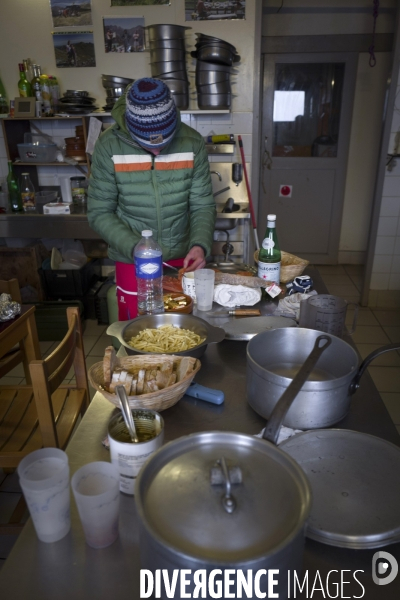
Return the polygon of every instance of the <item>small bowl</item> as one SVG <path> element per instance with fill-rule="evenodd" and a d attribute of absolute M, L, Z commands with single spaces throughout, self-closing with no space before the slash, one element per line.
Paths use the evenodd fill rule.
<path fill-rule="evenodd" d="M 192 313 L 193 309 L 193 299 L 189 296 L 185 294 L 176 292 L 168 292 L 164 294 L 164 308 L 165 312 L 170 313 L 181 313 L 188 314 Z M 185 302 L 185 305 L 180 307 L 174 308 L 166 308 L 166 298 L 171 298 L 173 302 L 176 298 L 184 298 Z"/>

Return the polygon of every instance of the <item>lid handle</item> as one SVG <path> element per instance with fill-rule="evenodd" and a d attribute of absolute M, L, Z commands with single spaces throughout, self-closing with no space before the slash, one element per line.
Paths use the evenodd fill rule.
<path fill-rule="evenodd" d="M 221 501 L 225 511 L 230 514 L 233 513 L 236 508 L 236 502 L 231 492 L 231 485 L 233 484 L 242 482 L 242 473 L 240 467 L 233 467 L 228 469 L 225 458 L 221 457 L 222 458 L 217 460 L 217 467 L 212 467 L 210 477 L 211 485 L 216 485 L 225 484 L 225 492 L 222 497 Z"/>

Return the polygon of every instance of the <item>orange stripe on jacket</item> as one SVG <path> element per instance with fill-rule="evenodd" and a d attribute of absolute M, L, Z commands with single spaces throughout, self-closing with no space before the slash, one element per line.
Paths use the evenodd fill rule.
<path fill-rule="evenodd" d="M 118 172 L 125 172 L 144 171 L 151 170 L 151 163 L 132 163 L 124 164 L 118 163 L 120 164 L 115 164 L 115 171 Z"/>
<path fill-rule="evenodd" d="M 194 160 L 183 160 L 185 161 L 165 162 L 155 162 L 155 169 L 158 170 L 174 170 L 190 168 L 193 169 L 194 164 Z"/>

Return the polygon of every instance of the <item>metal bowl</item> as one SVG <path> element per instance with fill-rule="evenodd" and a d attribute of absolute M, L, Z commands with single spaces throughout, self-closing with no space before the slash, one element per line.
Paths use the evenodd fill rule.
<path fill-rule="evenodd" d="M 150 50 L 171 49 L 176 49 L 180 50 L 185 51 L 185 41 L 182 37 L 182 39 L 159 39 L 149 42 L 149 46 Z"/>
<path fill-rule="evenodd" d="M 70 96 L 85 97 L 89 96 L 89 92 L 88 91 L 80 90 L 67 90 L 64 94 L 64 96 Z"/>
<path fill-rule="evenodd" d="M 180 80 L 185 83 L 188 83 L 188 78 L 186 70 L 178 70 L 180 71 L 175 71 L 161 74 L 157 76 L 153 75 L 153 77 L 157 77 L 162 80 Z"/>
<path fill-rule="evenodd" d="M 226 65 L 212 63 L 200 60 L 197 60 L 196 67 L 196 74 L 197 72 L 206 71 L 210 71 L 226 73 L 230 74 L 231 70 L 230 66 Z"/>
<path fill-rule="evenodd" d="M 231 66 L 234 62 L 238 62 L 240 58 L 237 54 L 233 53 L 228 47 L 216 44 L 204 44 L 199 46 L 196 51 L 191 52 L 191 56 L 194 58 L 215 64 L 219 64 Z"/>
<path fill-rule="evenodd" d="M 153 77 L 160 76 L 164 74 L 173 72 L 178 71 L 186 71 L 186 65 L 185 60 L 178 60 L 174 61 L 167 61 L 153 62 L 150 64 L 151 68 L 151 72 Z"/>
<path fill-rule="evenodd" d="M 233 53 L 236 53 L 236 48 L 231 44 L 222 39 L 200 33 L 195 34 L 197 38 L 196 46 L 203 43 L 215 43 L 224 45 L 229 47 Z"/>
<path fill-rule="evenodd" d="M 180 49 L 168 48 L 159 48 L 155 49 L 150 49 L 150 55 L 151 63 L 163 62 L 170 61 L 185 61 L 185 51 Z"/>
<path fill-rule="evenodd" d="M 180 314 L 162 313 L 164 314 L 142 316 L 130 321 L 126 321 L 116 322 L 110 325 L 107 330 L 108 335 L 116 337 L 126 349 L 128 354 L 156 354 L 153 352 L 144 352 L 135 349 L 128 345 L 128 341 L 133 337 L 137 335 L 143 330 L 149 328 L 157 328 L 163 325 L 172 325 L 192 331 L 201 336 L 206 338 L 203 343 L 189 350 L 181 352 L 174 352 L 175 355 L 186 356 L 191 356 L 197 358 L 203 355 L 206 350 L 209 343 L 217 343 L 222 341 L 225 337 L 225 332 L 222 328 L 213 326 L 202 319 L 189 314 Z"/>
<path fill-rule="evenodd" d="M 102 81 L 103 85 L 105 88 L 112 87 L 117 87 L 126 86 L 131 83 L 135 81 L 134 79 L 111 75 L 102 75 Z"/>
<path fill-rule="evenodd" d="M 185 34 L 185 30 L 191 29 L 191 27 L 180 26 L 173 24 L 158 24 L 156 25 L 151 25 L 144 28 L 148 31 L 148 36 L 150 42 L 162 39 L 164 40 L 169 39 L 175 39 L 184 38 Z"/>
<path fill-rule="evenodd" d="M 212 71 L 207 70 L 203 71 L 196 71 L 196 78 L 195 76 L 196 85 L 208 85 L 220 83 L 225 83 L 230 81 L 230 73 L 226 72 Z"/>
<path fill-rule="evenodd" d="M 124 87 L 111 87 L 111 86 L 105 88 L 107 97 L 109 98 L 113 98 L 122 96 L 124 93 L 126 88 Z"/>
<path fill-rule="evenodd" d="M 172 96 L 174 100 L 176 107 L 182 110 L 187 110 L 189 106 L 189 97 L 188 93 L 182 93 L 184 94 L 178 93 L 172 93 Z"/>
<path fill-rule="evenodd" d="M 201 85 L 197 84 L 196 87 L 198 94 L 225 94 L 231 92 L 231 86 L 229 81 L 222 81 L 224 82 L 213 83 L 215 84 Z"/>
<path fill-rule="evenodd" d="M 206 94 L 198 93 L 198 103 L 199 109 L 209 110 L 216 109 L 229 109 L 231 105 L 231 93 L 215 94 Z"/>
<path fill-rule="evenodd" d="M 189 83 L 186 81 L 181 79 L 177 79 L 169 78 L 166 82 L 166 84 L 170 90 L 172 94 L 188 94 L 189 87 Z"/>

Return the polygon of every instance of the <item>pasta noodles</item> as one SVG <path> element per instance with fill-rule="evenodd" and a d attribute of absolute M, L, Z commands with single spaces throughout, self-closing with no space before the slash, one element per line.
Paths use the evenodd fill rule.
<path fill-rule="evenodd" d="M 145 329 L 131 339 L 128 343 L 131 347 L 145 352 L 166 353 L 174 353 L 189 350 L 201 344 L 206 338 L 199 335 L 191 331 L 170 325 L 163 325 L 155 329 Z"/>

